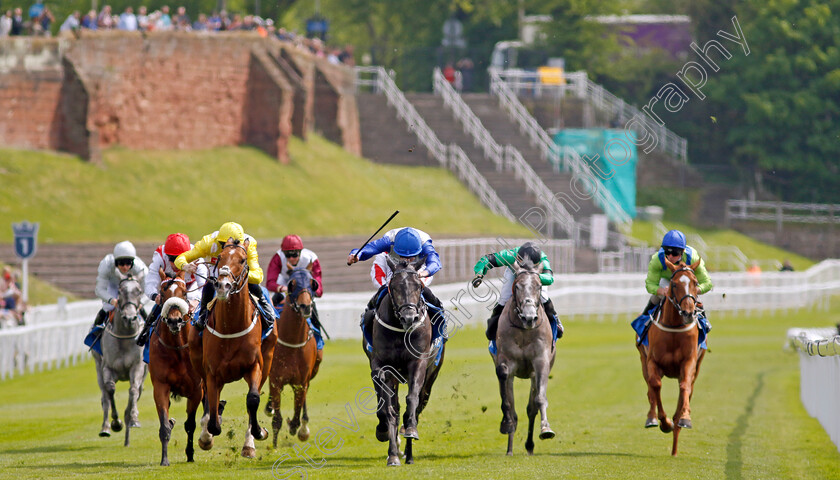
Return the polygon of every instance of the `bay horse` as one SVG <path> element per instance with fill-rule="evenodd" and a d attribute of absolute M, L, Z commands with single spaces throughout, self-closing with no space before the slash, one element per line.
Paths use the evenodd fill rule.
<path fill-rule="evenodd" d="M 143 290 L 138 280 L 131 275 L 120 275 L 121 279 L 118 288 L 118 303 L 107 323 L 101 341 L 102 355 L 93 353 L 96 365 L 98 382 L 102 395 L 103 422 L 99 437 L 110 437 L 112 428 L 116 433 L 122 430 L 123 425 L 117 413 L 114 397 L 117 381 L 129 381 L 129 397 L 124 416 L 127 421 L 125 435 L 124 446 L 129 446 L 130 428 L 141 426 L 138 420 L 138 402 L 142 393 L 143 383 L 148 370 L 142 358 L 142 348 L 137 345 L 135 340 L 140 331 L 142 322 L 140 313 Z M 108 417 L 109 409 L 112 420 L 109 426 Z"/>
<path fill-rule="evenodd" d="M 203 387 L 201 378 L 192 366 L 187 348 L 189 331 L 193 328 L 189 322 L 190 318 L 185 271 L 179 271 L 173 276 L 168 276 L 162 267 L 159 272 L 161 280 L 158 297 L 162 305 L 160 317 L 149 337 L 149 369 L 160 426 L 159 435 L 162 450 L 160 466 L 169 466 L 168 445 L 175 420 L 169 417 L 170 395 L 174 398 L 183 397 L 187 399 L 186 411 L 187 417 L 184 427 L 187 434 L 186 456 L 189 463 L 194 461 L 193 437 L 196 427 L 196 412 L 203 396 Z"/>
<path fill-rule="evenodd" d="M 376 311 L 372 332 L 372 352 L 366 352 L 370 360 L 371 374 L 378 400 L 376 438 L 381 442 L 389 441 L 387 466 L 400 466 L 399 437 L 400 432 L 407 440 L 404 454 L 407 465 L 414 463 L 412 441 L 419 440 L 417 426 L 418 418 L 428 401 L 433 383 L 436 379 L 443 362 L 445 344 L 441 341 L 439 354 L 432 351 L 432 323 L 422 296 L 423 284 L 417 271 L 425 262 L 424 257 L 410 263 L 403 259 L 395 262 L 389 255 L 386 259 L 392 273 L 387 292 Z M 399 404 L 398 391 L 400 383 L 407 383 L 408 388 L 402 430 L 399 426 Z"/>
<path fill-rule="evenodd" d="M 256 458 L 254 439 L 265 440 L 269 433 L 259 425 L 257 417 L 261 390 L 270 372 L 276 334 L 273 330 L 262 342 L 259 313 L 249 295 L 247 255 L 248 238 L 242 244 L 230 237 L 223 247 L 216 264 L 218 275 L 214 282 L 216 291 L 215 306 L 207 305 L 209 311 L 203 337 L 195 328 L 189 334 L 189 349 L 192 364 L 204 381 L 208 418 L 205 429 L 213 436 L 221 434 L 221 419 L 219 410 L 220 394 L 225 384 L 244 378 L 249 388 L 246 399 L 249 421 L 241 455 L 248 458 Z"/>
<path fill-rule="evenodd" d="M 501 408 L 503 416 L 500 427 L 500 433 L 508 435 L 507 455 L 513 455 L 513 441 L 518 421 L 514 403 L 513 385 L 514 377 L 531 379 L 530 395 L 526 411 L 529 419 L 528 434 L 525 445 L 528 454 L 533 455 L 534 446 L 533 435 L 536 415 L 539 411 L 541 419 L 540 440 L 553 439 L 555 435 L 550 426 L 547 417 L 547 386 L 550 372 L 555 360 L 556 350 L 549 320 L 541 304 L 540 294 L 541 288 L 539 273 L 529 258 L 513 264 L 515 278 L 512 287 L 512 295 L 500 315 L 496 336 L 497 353 L 493 356 L 502 401 Z"/>
<path fill-rule="evenodd" d="M 290 433 L 297 436 L 300 441 L 308 441 L 309 433 L 306 399 L 310 381 L 317 375 L 323 356 L 323 350 L 318 350 L 316 339 L 307 321 L 312 313 L 314 292 L 318 285 L 307 268 L 295 268 L 290 274 L 284 308 L 276 323 L 277 343 L 274 349 L 274 356 L 270 373 L 270 393 L 269 406 L 273 414 L 273 447 L 277 446 L 278 432 L 282 429 L 283 419 L 280 411 L 281 395 L 284 386 L 290 385 L 294 392 L 294 414 L 288 420 Z"/>
<path fill-rule="evenodd" d="M 660 317 L 651 320 L 654 328 L 650 328 L 648 334 L 648 346 L 638 345 L 643 367 L 643 375 L 648 386 L 648 398 L 650 405 L 646 427 L 657 426 L 654 414 L 658 418 L 660 430 L 664 433 L 673 432 L 672 455 L 677 456 L 678 437 L 681 428 L 692 428 L 690 413 L 690 399 L 705 351 L 698 347 L 698 310 L 697 306 L 698 282 L 694 272 L 699 265 L 700 260 L 690 265 L 680 262 L 675 265 L 665 258 L 666 267 L 672 272 L 666 299 L 664 299 Z M 660 394 L 663 376 L 679 379 L 679 397 L 673 421 L 667 417 L 663 408 Z"/>

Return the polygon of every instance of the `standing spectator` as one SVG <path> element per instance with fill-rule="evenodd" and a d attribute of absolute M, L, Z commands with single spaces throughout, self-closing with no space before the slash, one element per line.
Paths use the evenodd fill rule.
<path fill-rule="evenodd" d="M 13 16 L 12 10 L 7 10 L 0 18 L 0 37 L 5 37 L 9 35 L 11 31 L 12 27 L 12 14 Z"/>
<path fill-rule="evenodd" d="M 12 19 L 12 25 L 10 31 L 10 36 L 19 36 L 24 35 L 24 22 L 22 12 L 22 8 L 18 7 L 14 9 L 14 13 Z"/>
<path fill-rule="evenodd" d="M 170 8 L 166 5 L 162 6 L 160 11 L 160 15 L 156 23 L 156 29 L 161 31 L 165 31 L 172 30 L 173 26 L 172 21 L 170 14 Z"/>
<path fill-rule="evenodd" d="M 208 21 L 206 15 L 201 12 L 198 16 L 197 20 L 193 23 L 192 28 L 193 31 L 208 31 Z"/>
<path fill-rule="evenodd" d="M 337 65 L 341 63 L 340 59 L 339 58 L 340 51 L 337 49 L 330 49 L 330 50 L 327 56 L 327 60 L 330 64 Z"/>
<path fill-rule="evenodd" d="M 45 6 L 42 12 L 36 20 L 37 27 L 36 29 L 36 25 L 33 25 L 33 30 L 37 31 L 39 35 L 49 37 L 51 36 L 51 31 L 50 29 L 52 24 L 55 20 L 54 16 L 49 8 Z"/>
<path fill-rule="evenodd" d="M 36 0 L 34 4 L 29 8 L 28 13 L 30 21 L 34 24 L 36 19 L 40 17 L 45 7 L 42 0 Z"/>
<path fill-rule="evenodd" d="M 128 31 L 138 31 L 138 22 L 132 7 L 128 6 L 122 14 L 120 15 L 117 27 L 119 30 Z"/>
<path fill-rule="evenodd" d="M 470 58 L 466 57 L 458 61 L 456 65 L 457 69 L 461 73 L 462 91 L 467 92 L 472 91 L 473 85 L 473 80 L 474 64 Z"/>
<path fill-rule="evenodd" d="M 353 45 L 347 44 L 338 56 L 339 61 L 344 64 L 350 66 L 355 66 L 354 49 Z"/>
<path fill-rule="evenodd" d="M 147 13 L 147 6 L 140 6 L 136 15 L 137 21 L 138 30 L 143 31 L 150 31 L 150 23 L 149 16 Z"/>
<path fill-rule="evenodd" d="M 187 15 L 185 6 L 179 6 L 173 21 L 176 30 L 189 31 L 191 28 L 191 22 L 190 17 Z"/>
<path fill-rule="evenodd" d="M 219 13 L 214 11 L 208 19 L 207 22 L 207 29 L 211 31 L 218 31 L 222 29 L 222 18 Z"/>
<path fill-rule="evenodd" d="M 115 26 L 112 15 L 112 10 L 110 5 L 104 5 L 98 17 L 97 22 L 98 29 L 107 30 L 111 30 Z"/>
<path fill-rule="evenodd" d="M 444 77 L 447 82 L 454 86 L 456 78 L 456 71 L 451 62 L 447 63 L 442 71 Z"/>
<path fill-rule="evenodd" d="M 80 12 L 77 10 L 73 11 L 61 25 L 59 29 L 60 34 L 65 32 L 69 33 L 73 33 L 79 30 L 80 26 Z"/>
<path fill-rule="evenodd" d="M 25 307 L 22 301 L 22 295 L 16 277 L 9 266 L 4 266 L 0 278 L 0 308 L 9 311 L 19 326 L 24 324 L 23 315 Z"/>
<path fill-rule="evenodd" d="M 97 30 L 98 27 L 97 22 L 97 15 L 95 10 L 91 10 L 81 19 L 81 28 L 86 29 L 93 30 Z"/>

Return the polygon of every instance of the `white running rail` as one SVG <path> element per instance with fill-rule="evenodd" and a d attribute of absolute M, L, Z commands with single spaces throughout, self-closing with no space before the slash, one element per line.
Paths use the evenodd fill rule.
<path fill-rule="evenodd" d="M 415 132 L 420 142 L 434 157 L 443 166 L 455 172 L 460 180 L 466 183 L 472 192 L 478 196 L 481 202 L 495 213 L 505 217 L 514 222 L 518 221 L 501 200 L 483 176 L 478 172 L 459 146 L 453 144 L 444 145 L 417 112 L 398 87 L 389 73 L 381 66 L 374 67 L 356 67 L 356 86 L 363 85 L 372 86 L 376 93 L 384 93 L 388 101 L 397 111 L 399 118 L 404 120 L 411 131 Z M 365 79 L 364 75 L 373 76 Z"/>
<path fill-rule="evenodd" d="M 800 396 L 802 403 L 809 415 L 817 419 L 840 451 L 840 411 L 837 407 L 840 402 L 840 337 L 836 328 L 807 329 L 793 328 L 787 331 L 789 345 L 799 353 L 800 365 Z"/>
<path fill-rule="evenodd" d="M 516 178 L 525 182 L 527 191 L 535 197 L 538 205 L 548 214 L 549 228 L 553 231 L 553 225 L 557 225 L 572 239 L 577 243 L 580 241 L 579 228 L 574 218 L 557 199 L 552 192 L 524 159 L 519 151 L 514 147 L 510 145 L 503 147 L 499 145 L 472 110 L 452 86 L 443 76 L 439 68 L 435 68 L 433 74 L 433 84 L 435 93 L 441 96 L 445 104 L 452 112 L 455 117 L 463 126 L 465 132 L 472 137 L 475 145 L 483 149 L 485 156 L 495 164 L 497 171 L 512 170 Z M 553 237 L 554 231 L 548 232 Z"/>
<path fill-rule="evenodd" d="M 498 97 L 501 107 L 506 110 L 513 120 L 518 123 L 522 132 L 528 136 L 532 144 L 537 146 L 544 158 L 558 168 L 572 171 L 574 175 L 584 178 L 594 178 L 594 176 L 574 149 L 556 145 L 544 130 L 521 103 L 518 98 L 501 77 L 501 73 L 497 69 L 488 69 L 491 80 L 491 93 Z M 591 193 L 595 202 L 613 222 L 622 226 L 630 225 L 632 220 L 606 188 L 596 186 L 595 191 Z"/>

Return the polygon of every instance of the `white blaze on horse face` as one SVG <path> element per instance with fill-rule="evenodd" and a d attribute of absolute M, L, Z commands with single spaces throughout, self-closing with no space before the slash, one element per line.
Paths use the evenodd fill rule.
<path fill-rule="evenodd" d="M 682 283 L 683 283 L 687 292 L 689 291 L 689 287 L 691 279 L 690 279 L 688 275 L 684 275 L 678 280 Z"/>
<path fill-rule="evenodd" d="M 177 287 L 177 285 L 173 282 L 170 286 L 168 290 L 174 295 L 175 291 Z"/>

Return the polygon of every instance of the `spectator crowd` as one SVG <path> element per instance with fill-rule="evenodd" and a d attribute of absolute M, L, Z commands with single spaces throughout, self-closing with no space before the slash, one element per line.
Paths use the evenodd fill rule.
<path fill-rule="evenodd" d="M 106 30 L 135 31 L 139 32 L 168 31 L 198 32 L 207 33 L 241 31 L 254 31 L 264 38 L 271 37 L 288 42 L 334 64 L 354 65 L 354 53 L 351 44 L 342 48 L 328 47 L 320 38 L 309 38 L 275 25 L 272 19 L 266 19 L 253 15 L 231 14 L 223 10 L 209 14 L 198 13 L 193 20 L 184 6 L 179 6 L 173 14 L 167 5 L 149 13 L 147 6 L 139 6 L 136 10 L 129 5 L 120 15 L 113 11 L 110 5 L 104 5 L 100 11 L 92 10 L 83 15 L 78 11 L 74 11 L 63 21 L 58 29 L 58 34 L 79 36 L 87 32 Z M 6 10 L 0 18 L 0 37 L 29 35 L 36 36 L 52 36 L 51 28 L 56 19 L 48 7 L 40 0 L 36 0 L 29 9 L 25 18 L 21 7 Z"/>

